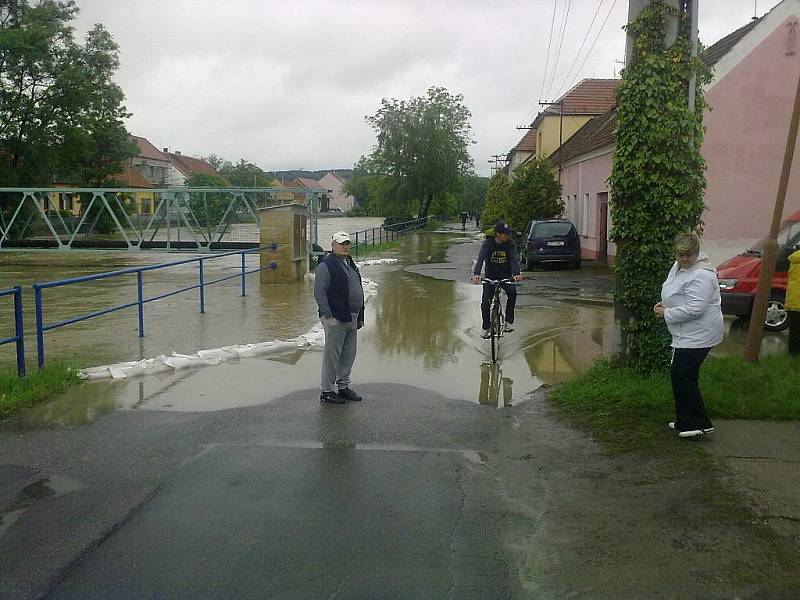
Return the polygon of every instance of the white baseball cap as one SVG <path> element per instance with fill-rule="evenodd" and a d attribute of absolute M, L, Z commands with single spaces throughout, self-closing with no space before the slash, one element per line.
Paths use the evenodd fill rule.
<path fill-rule="evenodd" d="M 348 233 L 344 231 L 338 231 L 333 234 L 331 238 L 333 242 L 336 242 L 342 244 L 346 242 L 351 242 L 350 237 Z"/>

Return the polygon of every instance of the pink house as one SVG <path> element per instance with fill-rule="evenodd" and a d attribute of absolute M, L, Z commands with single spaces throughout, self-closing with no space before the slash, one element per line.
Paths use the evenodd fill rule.
<path fill-rule="evenodd" d="M 744 249 L 768 233 L 772 209 L 776 195 L 796 86 L 800 72 L 799 36 L 800 0 L 783 0 L 766 15 L 745 25 L 708 48 L 703 55 L 704 62 L 714 69 L 714 79 L 706 88 L 707 109 L 704 116 L 706 131 L 702 152 L 707 162 L 703 247 L 714 263 L 718 263 Z M 593 119 L 550 156 L 552 161 L 562 163 L 562 191 L 566 216 L 575 222 L 581 236 L 584 257 L 612 261 L 616 248 L 606 237 L 610 228 L 608 206 L 608 180 L 614 149 L 615 117 L 613 111 Z M 783 215 L 800 210 L 800 158 L 796 158 Z"/>

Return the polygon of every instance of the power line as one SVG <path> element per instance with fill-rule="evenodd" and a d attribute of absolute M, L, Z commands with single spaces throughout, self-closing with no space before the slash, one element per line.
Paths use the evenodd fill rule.
<path fill-rule="evenodd" d="M 581 69 L 582 69 L 591 53 L 599 38 L 618 0 L 614 0 L 610 7 L 608 12 L 589 49 L 583 61 L 580 66 L 576 72 L 576 74 L 580 73 Z"/>
<path fill-rule="evenodd" d="M 544 88 L 546 83 L 548 66 L 549 66 L 549 59 L 552 40 L 554 23 L 557 7 L 558 0 L 554 0 L 553 15 L 552 14 L 550 33 L 548 44 L 547 53 L 546 63 L 544 72 L 543 76 L 542 87 L 540 94 L 539 100 L 541 100 L 544 94 Z"/>
<path fill-rule="evenodd" d="M 568 21 L 569 13 L 571 6 L 572 0 L 568 0 L 563 17 L 559 44 L 552 72 L 550 84 L 548 88 L 547 96 L 550 97 L 560 56 L 561 49 L 563 45 L 565 29 Z"/>
<path fill-rule="evenodd" d="M 566 76 L 557 89 L 560 90 L 564 89 L 564 84 L 568 81 L 585 45 L 594 24 L 601 8 L 605 1 L 606 0 L 600 0 L 591 22 L 587 29 L 586 34 L 577 52 L 572 64 L 567 72 Z"/>

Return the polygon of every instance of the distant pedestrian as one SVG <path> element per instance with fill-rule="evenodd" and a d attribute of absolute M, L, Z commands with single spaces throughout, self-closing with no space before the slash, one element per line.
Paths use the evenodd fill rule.
<path fill-rule="evenodd" d="M 794 355 L 800 354 L 800 249 L 789 256 L 789 261 L 790 265 L 787 278 L 786 296 L 784 305 L 787 312 L 789 331 L 788 348 L 789 354 Z"/>
<path fill-rule="evenodd" d="M 475 214 L 475 223 L 476 229 L 479 229 L 480 225 L 480 214 L 481 213 L 477 212 Z"/>
<path fill-rule="evenodd" d="M 466 212 L 462 212 L 461 211 L 460 216 L 462 227 L 462 231 L 466 229 L 466 223 L 469 217 L 468 213 Z"/>
<path fill-rule="evenodd" d="M 353 259 L 349 256 L 350 238 L 346 232 L 340 231 L 332 234 L 331 253 L 316 267 L 314 293 L 325 335 L 325 345 L 322 364 L 320 402 L 342 404 L 346 401 L 361 401 L 362 397 L 350 388 L 350 377 L 357 350 L 357 332 L 364 324 L 364 294 L 360 273 Z"/>
<path fill-rule="evenodd" d="M 705 408 L 699 386 L 700 367 L 712 348 L 721 342 L 723 335 L 723 321 L 719 288 L 715 270 L 706 256 L 700 254 L 699 239 L 695 234 L 682 234 L 675 239 L 674 248 L 676 260 L 662 286 L 661 299 L 654 307 L 655 316 L 664 319 L 672 337 L 671 381 L 675 405 L 676 420 L 668 424 L 683 438 L 693 437 L 713 432 L 714 428 Z"/>

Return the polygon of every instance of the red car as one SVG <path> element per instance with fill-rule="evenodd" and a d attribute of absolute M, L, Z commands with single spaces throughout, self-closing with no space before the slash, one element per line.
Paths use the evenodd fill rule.
<path fill-rule="evenodd" d="M 749 318 L 752 311 L 760 270 L 763 242 L 759 242 L 750 249 L 726 261 L 717 267 L 722 303 L 722 314 L 734 315 L 743 318 Z M 776 269 L 771 288 L 771 293 L 765 320 L 765 329 L 771 331 L 779 331 L 787 328 L 787 315 L 784 307 L 789 255 L 800 248 L 800 210 L 783 222 L 777 237 L 778 247 Z"/>

